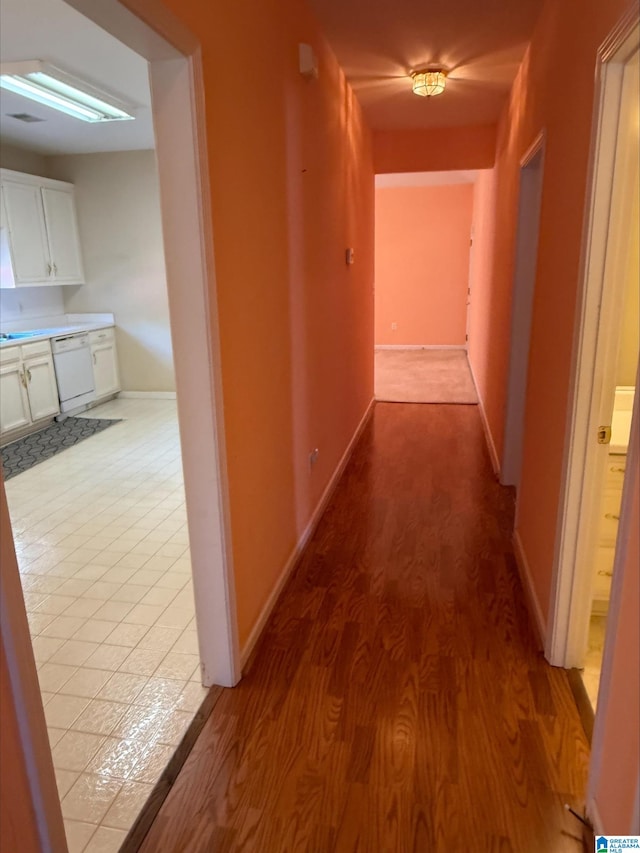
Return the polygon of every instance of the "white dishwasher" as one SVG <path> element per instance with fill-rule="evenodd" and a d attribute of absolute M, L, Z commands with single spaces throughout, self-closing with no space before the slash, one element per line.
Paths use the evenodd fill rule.
<path fill-rule="evenodd" d="M 82 408 L 95 399 L 94 381 L 89 339 L 88 333 L 76 333 L 52 338 L 51 343 L 61 412 L 66 413 Z"/>

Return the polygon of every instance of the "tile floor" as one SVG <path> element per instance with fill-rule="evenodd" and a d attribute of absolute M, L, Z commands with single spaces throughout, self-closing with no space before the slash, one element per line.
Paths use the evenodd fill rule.
<path fill-rule="evenodd" d="M 606 623 L 606 614 L 592 614 L 590 619 L 588 648 L 583 669 L 582 678 L 594 712 L 596 708 L 602 662 Z"/>
<path fill-rule="evenodd" d="M 118 399 L 91 410 L 86 416 L 125 420 L 5 483 L 70 853 L 109 853 L 117 850 L 207 692 L 200 684 L 186 519 L 175 401 Z"/>

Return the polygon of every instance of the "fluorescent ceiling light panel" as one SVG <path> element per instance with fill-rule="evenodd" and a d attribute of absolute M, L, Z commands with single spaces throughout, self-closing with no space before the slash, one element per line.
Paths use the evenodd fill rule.
<path fill-rule="evenodd" d="M 81 120 L 89 122 L 100 122 L 135 119 L 129 106 L 62 71 L 39 61 L 4 63 L 0 66 L 0 87 Z"/>

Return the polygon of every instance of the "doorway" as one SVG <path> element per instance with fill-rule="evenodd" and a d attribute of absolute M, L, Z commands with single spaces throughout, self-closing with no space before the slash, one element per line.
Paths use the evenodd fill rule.
<path fill-rule="evenodd" d="M 521 161 L 516 240 L 516 250 L 511 325 L 511 345 L 503 459 L 501 470 L 501 481 L 503 485 L 518 486 L 521 474 L 528 364 L 536 273 L 544 158 L 544 136 L 540 134 Z"/>
<path fill-rule="evenodd" d="M 228 514 L 224 430 L 221 412 L 218 333 L 208 176 L 206 166 L 203 89 L 196 41 L 163 10 L 150 11 L 144 23 L 117 0 L 96 4 L 79 0 L 69 4 L 149 61 L 160 181 L 165 254 L 178 399 L 178 410 L 203 685 L 233 686 L 239 680 L 240 672 Z M 62 849 L 59 805 L 46 737 L 33 658 L 25 651 L 31 644 L 10 533 L 3 537 L 3 555 L 2 590 L 3 607 L 2 638 L 7 657 L 13 703 L 21 709 L 21 737 L 43 849 Z M 2 487 L 3 514 L 7 498 Z M 196 410 L 198 418 L 189 417 Z"/>
<path fill-rule="evenodd" d="M 638 449 L 629 443 L 638 361 L 637 301 L 638 297 L 638 161 L 640 153 L 638 134 L 639 56 L 640 32 L 636 23 L 620 36 L 607 55 L 601 55 L 599 118 L 595 132 L 593 181 L 585 235 L 584 280 L 575 348 L 573 381 L 574 394 L 565 461 L 564 494 L 561 502 L 546 658 L 554 665 L 583 668 L 591 625 L 606 614 L 606 623 L 595 626 L 601 642 L 592 634 L 592 651 L 596 653 L 596 675 L 590 675 L 592 700 L 595 705 L 602 646 L 614 642 L 616 631 L 617 589 L 621 588 L 624 559 L 617 534 L 618 523 L 630 498 L 624 486 L 626 471 L 638 464 Z"/>

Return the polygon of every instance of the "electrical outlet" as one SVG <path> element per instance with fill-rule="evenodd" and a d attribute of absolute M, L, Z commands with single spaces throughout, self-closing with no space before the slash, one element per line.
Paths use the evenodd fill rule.
<path fill-rule="evenodd" d="M 397 323 L 397 322 L 392 322 L 391 325 L 391 330 L 396 331 L 398 326 Z"/>
<path fill-rule="evenodd" d="M 314 448 L 309 455 L 309 465 L 310 471 L 314 466 L 318 460 L 319 452 L 319 448 Z"/>

